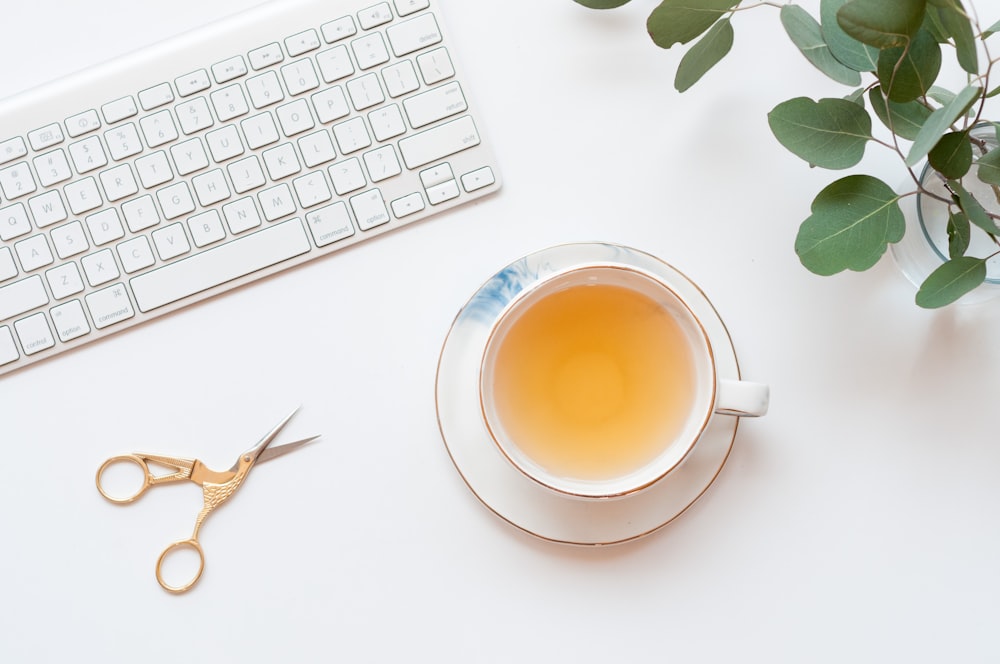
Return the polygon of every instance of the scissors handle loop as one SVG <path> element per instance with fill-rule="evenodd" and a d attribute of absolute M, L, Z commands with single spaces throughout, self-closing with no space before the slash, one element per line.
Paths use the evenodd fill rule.
<path fill-rule="evenodd" d="M 177 541 L 168 546 L 161 554 L 156 565 L 156 579 L 163 589 L 174 594 L 180 594 L 185 592 L 194 586 L 200 578 L 204 570 L 205 560 L 203 551 L 197 539 L 192 539 Z M 197 553 L 199 560 L 198 568 L 193 578 L 186 583 L 182 585 L 177 586 L 169 584 L 164 578 L 163 573 L 163 566 L 166 559 L 169 555 L 180 549 L 192 549 Z"/>
<path fill-rule="evenodd" d="M 128 504 L 138 499 L 151 485 L 152 475 L 145 460 L 138 455 L 122 455 L 108 458 L 100 467 L 97 473 L 96 480 L 97 487 L 101 495 L 109 501 L 118 504 Z M 124 496 L 115 496 L 108 492 L 103 485 L 103 476 L 106 470 L 112 466 L 119 465 L 127 463 L 138 465 L 142 471 L 143 475 L 142 483 L 134 493 Z"/>

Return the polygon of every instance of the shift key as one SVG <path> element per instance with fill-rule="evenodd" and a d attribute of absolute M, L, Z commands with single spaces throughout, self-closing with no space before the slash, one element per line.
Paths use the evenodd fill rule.
<path fill-rule="evenodd" d="M 40 276 L 35 275 L 0 288 L 0 321 L 8 319 L 31 310 L 48 303 L 49 299 Z"/>
<path fill-rule="evenodd" d="M 481 141 L 480 136 L 474 122 L 470 116 L 464 116 L 399 141 L 399 148 L 408 169 L 414 169 L 467 149 L 479 145 Z"/>

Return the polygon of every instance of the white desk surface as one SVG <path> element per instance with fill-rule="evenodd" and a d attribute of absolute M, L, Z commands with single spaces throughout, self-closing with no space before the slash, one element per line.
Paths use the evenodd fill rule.
<path fill-rule="evenodd" d="M 927 312 L 912 304 L 914 290 L 887 256 L 872 272 L 820 279 L 802 268 L 791 248 L 814 194 L 840 174 L 810 169 L 778 145 L 767 128 L 766 113 L 784 98 L 843 93 L 806 64 L 781 31 L 776 11 L 766 7 L 739 15 L 734 55 L 684 96 L 672 90 L 679 53 L 657 50 L 644 35 L 648 1 L 601 14 L 566 0 L 500 2 L 440 0 L 502 169 L 506 187 L 496 196 L 204 303 L 0 380 L 0 437 L 4 470 L 0 490 L 0 661 L 497 662 L 525 661 L 602 662 L 652 658 L 681 662 L 994 662 L 1000 659 L 1000 442 L 997 435 L 1000 303 Z M 733 337 L 745 377 L 772 384 L 772 408 L 766 417 L 741 424 L 730 460 L 703 499 L 669 526 L 636 543 L 583 550 L 536 540 L 495 517 L 470 492 L 449 460 L 436 423 L 433 380 L 441 344 L 456 312 L 483 280 L 512 259 L 552 244 L 595 239 L 632 245 L 658 255 L 694 278 L 715 303 Z M 23 4 L 1 29 L 4 95 L 250 6 L 255 0 L 145 2 L 51 0 Z M 162 546 L 188 532 L 202 496 L 193 484 L 154 492 L 127 510 L 108 504 L 94 490 L 94 471 L 107 456 L 135 449 L 194 456 L 220 468 L 295 404 L 303 404 L 287 435 L 324 434 L 322 442 L 256 471 L 238 499 L 210 519 L 201 536 L 209 566 L 197 589 L 183 596 L 167 595 L 152 578 Z M 895 185 L 900 175 L 895 161 L 873 155 L 864 166 Z"/>

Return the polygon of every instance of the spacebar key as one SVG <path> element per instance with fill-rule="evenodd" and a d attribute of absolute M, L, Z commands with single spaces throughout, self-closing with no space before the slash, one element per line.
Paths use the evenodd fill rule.
<path fill-rule="evenodd" d="M 139 309 L 144 313 L 308 252 L 311 247 L 300 219 L 293 219 L 131 279 L 130 283 Z"/>

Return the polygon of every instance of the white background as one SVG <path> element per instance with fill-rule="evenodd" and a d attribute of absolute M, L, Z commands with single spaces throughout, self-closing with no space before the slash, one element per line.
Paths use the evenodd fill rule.
<path fill-rule="evenodd" d="M 569 0 L 499 2 L 438 0 L 506 182 L 497 195 L 0 379 L 0 662 L 106 661 L 461 662 L 667 660 L 681 662 L 994 662 L 1000 659 L 1000 442 L 997 435 L 1000 302 L 925 312 L 912 303 L 914 291 L 888 256 L 871 272 L 820 279 L 801 268 L 791 245 L 818 189 L 842 174 L 812 169 L 775 143 L 765 113 L 787 97 L 847 94 L 806 64 L 781 30 L 776 9 L 763 6 L 735 17 L 736 45 L 729 59 L 683 96 L 671 87 L 681 50 L 662 51 L 648 42 L 643 22 L 655 3 L 641 0 L 609 13 L 586 10 Z M 539 541 L 496 518 L 469 491 L 451 463 L 435 422 L 434 377 L 440 347 L 456 311 L 487 276 L 523 254 L 557 243 L 596 239 L 636 246 L 666 259 L 697 281 L 716 305 L 733 337 L 745 377 L 772 384 L 772 409 L 765 418 L 742 423 L 730 461 L 702 500 L 668 527 L 638 542 L 604 549 L 578 549 Z M 253 0 L 144 2 L 48 0 L 23 4 L 1 27 L 2 94 L 10 94 L 247 7 Z M 322 432 L 323 441 L 255 471 L 239 497 L 210 519 L 201 535 L 209 566 L 198 588 L 183 596 L 167 595 L 153 581 L 154 560 L 165 544 L 188 533 L 202 497 L 194 484 L 156 490 L 128 509 L 109 505 L 94 490 L 94 471 L 111 454 L 140 450 L 199 457 L 214 467 L 228 467 L 232 457 L 298 403 L 303 406 L 284 439 Z M 904 177 L 891 156 L 872 148 L 863 166 L 895 186 Z"/>

